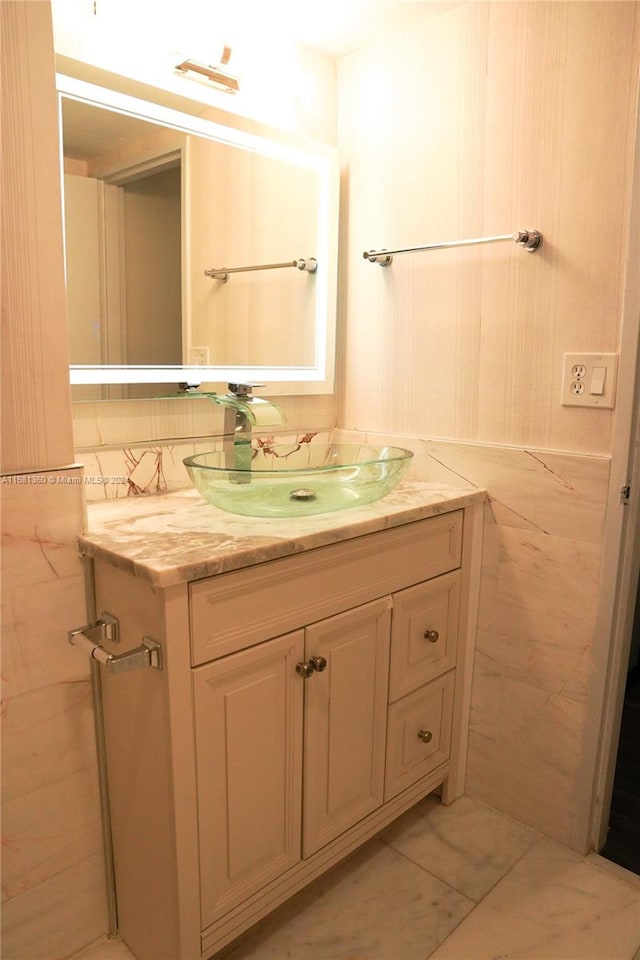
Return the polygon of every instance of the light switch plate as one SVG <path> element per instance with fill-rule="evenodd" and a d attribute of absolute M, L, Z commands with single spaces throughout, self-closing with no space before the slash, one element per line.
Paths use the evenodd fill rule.
<path fill-rule="evenodd" d="M 207 346 L 200 347 L 192 346 L 189 353 L 190 365 L 195 366 L 201 365 L 205 366 L 209 366 L 209 347 Z"/>
<path fill-rule="evenodd" d="M 618 354 L 612 353 L 603 354 L 589 353 L 566 353 L 563 357 L 563 375 L 561 404 L 567 406 L 593 407 L 609 409 L 615 407 L 615 398 L 617 375 Z"/>

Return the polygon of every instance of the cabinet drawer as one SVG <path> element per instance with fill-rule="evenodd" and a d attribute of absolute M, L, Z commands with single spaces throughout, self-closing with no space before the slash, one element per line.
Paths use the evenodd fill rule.
<path fill-rule="evenodd" d="M 452 671 L 393 704 L 389 708 L 387 736 L 387 752 L 385 782 L 385 802 L 391 799 L 413 783 L 433 770 L 449 758 L 450 751 L 455 671 Z"/>
<path fill-rule="evenodd" d="M 190 585 L 192 664 L 197 665 L 307 625 L 457 568 L 461 561 L 463 511 L 457 511 L 312 550 L 304 553 L 206 579 Z"/>
<path fill-rule="evenodd" d="M 460 571 L 455 571 L 394 594 L 390 669 L 389 702 L 397 700 L 440 675 L 455 667 L 459 620 L 460 590 Z"/>

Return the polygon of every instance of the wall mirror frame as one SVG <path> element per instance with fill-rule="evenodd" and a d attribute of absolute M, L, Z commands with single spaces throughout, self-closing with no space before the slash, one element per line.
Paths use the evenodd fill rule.
<path fill-rule="evenodd" d="M 205 384 L 208 390 L 230 381 L 266 383 L 277 394 L 320 394 L 334 392 L 337 282 L 339 178 L 336 148 L 321 144 L 298 146 L 291 136 L 269 137 L 144 99 L 62 73 L 56 73 L 60 113 L 61 150 L 63 142 L 62 106 L 66 99 L 158 125 L 183 134 L 212 141 L 311 171 L 317 184 L 316 250 L 292 255 L 315 257 L 319 266 L 312 280 L 315 290 L 313 346 L 310 362 L 303 365 L 268 363 L 248 363 L 212 365 L 96 364 L 71 364 L 70 370 L 71 385 L 160 384 Z M 282 319 L 283 325 L 292 322 L 285 315 Z M 287 214 L 284 196 L 282 216 Z"/>

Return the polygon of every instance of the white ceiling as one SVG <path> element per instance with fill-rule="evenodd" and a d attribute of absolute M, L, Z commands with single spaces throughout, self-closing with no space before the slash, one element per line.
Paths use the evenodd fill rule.
<path fill-rule="evenodd" d="M 258 0 L 233 0 L 233 14 L 248 24 L 253 18 L 258 26 L 267 14 L 272 29 L 276 24 L 280 33 L 305 43 L 330 56 L 339 57 L 349 53 L 370 42 L 379 40 L 391 31 L 405 26 L 416 19 L 438 15 L 460 4 L 464 0 L 320 0 L 314 4 L 303 0 Z"/>
<path fill-rule="evenodd" d="M 379 41 L 395 29 L 406 27 L 416 20 L 439 15 L 466 0 L 318 0 L 314 3 L 309 0 L 92 0 L 51 0 L 57 51 L 74 56 L 73 48 L 95 51 L 99 46 L 117 43 L 126 47 L 144 37 L 146 47 L 165 49 L 167 40 L 177 49 L 197 48 L 203 52 L 193 58 L 212 63 L 224 43 L 241 48 L 248 37 L 266 49 L 278 47 L 279 41 L 298 40 L 332 57 L 340 57 L 374 41 Z"/>

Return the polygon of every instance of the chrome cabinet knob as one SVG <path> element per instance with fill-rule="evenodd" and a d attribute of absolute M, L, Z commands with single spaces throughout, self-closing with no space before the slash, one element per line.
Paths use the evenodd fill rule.
<path fill-rule="evenodd" d="M 420 729 L 417 735 L 420 740 L 425 744 L 431 741 L 433 736 L 431 731 L 427 731 Z"/>
<path fill-rule="evenodd" d="M 304 662 L 298 662 L 296 666 L 296 670 L 303 678 L 308 679 L 315 672 L 321 672 L 325 670 L 327 666 L 327 660 L 323 657 L 319 656 L 315 656 Z"/>
<path fill-rule="evenodd" d="M 424 639 L 432 643 L 438 642 L 439 638 L 439 632 L 436 630 L 425 630 L 424 635 Z"/>

